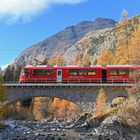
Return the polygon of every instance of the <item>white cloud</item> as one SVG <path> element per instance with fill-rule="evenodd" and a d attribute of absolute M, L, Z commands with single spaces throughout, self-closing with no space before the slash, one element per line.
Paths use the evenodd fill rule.
<path fill-rule="evenodd" d="M 32 16 L 36 15 L 41 11 L 47 8 L 52 4 L 73 4 L 80 3 L 85 1 L 87 0 L 0 0 L 0 20 L 4 20 L 12 22 L 19 20 L 26 21 L 30 20 Z"/>

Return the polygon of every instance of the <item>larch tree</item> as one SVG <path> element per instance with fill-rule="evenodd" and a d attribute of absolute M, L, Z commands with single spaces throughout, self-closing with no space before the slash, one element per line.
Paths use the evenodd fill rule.
<path fill-rule="evenodd" d="M 112 63 L 113 55 L 111 51 L 110 50 L 106 50 L 102 55 L 97 58 L 98 62 L 98 64 L 102 65 L 104 67 L 107 65 Z"/>
<path fill-rule="evenodd" d="M 138 83 L 134 85 L 131 89 L 128 90 L 129 95 L 127 100 L 124 102 L 120 108 L 119 113 L 118 111 L 119 116 L 121 116 L 124 122 L 125 122 L 131 126 L 135 127 L 139 132 L 140 128 L 140 97 L 140 84 L 138 81 Z M 140 65 L 140 56 L 139 52 L 140 48 L 140 26 L 138 26 L 137 30 L 134 32 L 130 40 L 129 51 L 129 57 L 131 64 Z M 135 77 L 140 76 L 140 71 L 138 70 L 137 70 L 132 73 Z"/>
<path fill-rule="evenodd" d="M 131 64 L 140 64 L 140 52 L 139 54 L 140 46 L 140 24 L 137 29 L 133 34 L 130 40 L 129 55 L 129 57 Z"/>
<path fill-rule="evenodd" d="M 77 54 L 74 59 L 75 60 L 73 60 L 68 64 L 71 65 L 83 65 L 82 60 L 82 59 L 79 53 L 77 53 Z"/>
<path fill-rule="evenodd" d="M 65 65 L 65 60 L 63 55 L 59 54 L 57 54 L 52 60 L 48 61 L 48 65 L 61 65 L 61 66 Z"/>
<path fill-rule="evenodd" d="M 100 91 L 96 100 L 95 113 L 97 115 L 103 115 L 106 111 L 107 108 L 106 97 L 104 90 L 105 89 L 100 89 Z"/>
<path fill-rule="evenodd" d="M 7 104 L 5 103 L 6 99 L 6 97 L 5 90 L 6 90 L 4 86 L 2 85 L 3 83 L 3 78 L 1 73 L 0 75 L 0 119 L 2 119 L 7 116 L 8 108 Z"/>
<path fill-rule="evenodd" d="M 90 59 L 88 54 L 86 50 L 83 56 L 82 61 L 83 65 L 91 65 Z"/>

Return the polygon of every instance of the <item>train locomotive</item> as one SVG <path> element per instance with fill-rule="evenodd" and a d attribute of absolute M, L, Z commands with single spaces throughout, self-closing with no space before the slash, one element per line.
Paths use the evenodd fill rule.
<path fill-rule="evenodd" d="M 52 66 L 40 65 L 38 66 L 27 66 L 23 68 L 22 69 L 19 78 L 19 83 L 133 83 L 137 82 L 140 78 L 140 73 L 139 76 L 137 71 L 140 71 L 140 66 L 126 65 L 107 65 L 104 69 L 101 65 L 87 66 Z"/>

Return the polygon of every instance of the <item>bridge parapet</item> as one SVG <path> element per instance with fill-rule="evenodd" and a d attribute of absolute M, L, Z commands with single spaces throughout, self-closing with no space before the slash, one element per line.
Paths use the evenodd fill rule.
<path fill-rule="evenodd" d="M 131 87 L 135 85 L 136 84 L 128 83 L 65 83 L 67 84 L 61 83 L 24 83 L 20 84 L 22 83 L 18 84 L 20 83 L 13 84 L 5 83 L 4 86 L 6 86 L 8 88 L 13 88 L 17 87 L 15 88 L 31 87 Z"/>

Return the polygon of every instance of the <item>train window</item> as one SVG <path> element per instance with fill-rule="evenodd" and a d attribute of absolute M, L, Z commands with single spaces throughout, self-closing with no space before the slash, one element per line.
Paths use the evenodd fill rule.
<path fill-rule="evenodd" d="M 43 70 L 35 69 L 37 70 L 33 70 L 33 75 L 36 76 L 42 76 L 43 74 Z"/>
<path fill-rule="evenodd" d="M 87 74 L 87 70 L 83 70 L 83 75 L 86 76 Z"/>
<path fill-rule="evenodd" d="M 26 77 L 29 73 L 29 71 L 27 70 L 22 70 L 21 73 L 21 75 L 26 75 Z"/>
<path fill-rule="evenodd" d="M 69 75 L 72 76 L 77 76 L 78 74 L 78 70 L 69 70 Z"/>
<path fill-rule="evenodd" d="M 24 70 L 22 70 L 20 74 L 20 75 L 24 75 Z"/>
<path fill-rule="evenodd" d="M 78 70 L 78 75 L 80 75 L 80 76 L 84 75 L 84 71 L 82 70 Z"/>
<path fill-rule="evenodd" d="M 96 74 L 96 70 L 88 70 L 87 75 L 90 76 L 95 76 Z"/>
<path fill-rule="evenodd" d="M 81 76 L 86 76 L 87 74 L 87 70 L 78 70 L 78 75 Z"/>
<path fill-rule="evenodd" d="M 49 76 L 53 75 L 53 71 L 51 70 L 45 70 L 35 69 L 37 70 L 33 70 L 33 75 L 36 76 Z"/>
<path fill-rule="evenodd" d="M 123 70 L 119 70 L 119 75 L 124 76 L 122 75 L 126 76 L 124 75 L 129 75 L 129 70 L 125 69 L 121 69 Z"/>
<path fill-rule="evenodd" d="M 53 71 L 51 70 L 44 70 L 44 76 L 49 76 L 53 75 Z"/>
<path fill-rule="evenodd" d="M 117 70 L 109 70 L 109 74 L 112 76 L 118 75 L 118 74 Z"/>

